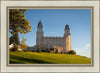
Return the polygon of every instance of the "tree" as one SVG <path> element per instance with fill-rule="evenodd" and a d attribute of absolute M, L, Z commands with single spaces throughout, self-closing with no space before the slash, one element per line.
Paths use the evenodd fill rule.
<path fill-rule="evenodd" d="M 18 33 L 14 34 L 9 38 L 9 44 L 13 44 L 20 45 L 18 34 Z"/>
<path fill-rule="evenodd" d="M 48 49 L 46 49 L 45 52 L 48 52 Z"/>
<path fill-rule="evenodd" d="M 49 54 L 51 51 L 49 47 L 48 52 Z"/>
<path fill-rule="evenodd" d="M 22 36 L 23 40 L 21 41 L 21 45 L 20 45 L 22 50 L 23 48 L 24 50 L 28 47 L 25 42 L 26 42 L 27 39 L 23 39 L 25 38 L 23 37 Z"/>
<path fill-rule="evenodd" d="M 20 38 L 18 37 L 18 33 L 23 34 L 23 33 L 25 34 L 26 33 L 30 32 L 32 27 L 30 26 L 30 22 L 27 19 L 25 19 L 25 12 L 27 11 L 27 9 L 11 9 L 9 10 L 9 31 L 12 34 L 12 37 L 11 38 L 12 38 L 12 41 L 14 41 L 14 43 L 16 43 L 16 45 L 19 45 L 19 39 L 18 38 Z M 15 37 L 17 37 L 15 38 Z M 17 36 L 16 36 L 17 35 Z"/>
<path fill-rule="evenodd" d="M 63 52 L 59 52 L 62 54 L 63 54 Z"/>
<path fill-rule="evenodd" d="M 69 54 L 76 55 L 76 52 L 73 50 L 72 50 L 67 53 Z"/>
<path fill-rule="evenodd" d="M 41 52 L 40 46 L 37 51 L 37 52 Z"/>
<path fill-rule="evenodd" d="M 14 42 L 14 37 L 12 36 L 10 37 L 9 38 L 9 45 L 13 44 Z"/>
<path fill-rule="evenodd" d="M 58 53 L 58 49 L 56 49 L 55 53 Z"/>
<path fill-rule="evenodd" d="M 21 34 L 24 33 L 30 32 L 31 30 L 30 22 L 26 19 L 25 18 L 25 11 L 27 11 L 27 9 L 10 9 L 9 12 L 9 20 L 10 18 L 9 24 L 10 32 L 11 34 L 15 34 L 16 32 L 20 32 Z"/>
<path fill-rule="evenodd" d="M 14 34 L 9 38 L 9 45 L 13 44 L 14 46 L 12 49 L 12 51 L 17 51 L 18 47 L 18 45 L 20 45 L 18 34 L 18 33 Z"/>

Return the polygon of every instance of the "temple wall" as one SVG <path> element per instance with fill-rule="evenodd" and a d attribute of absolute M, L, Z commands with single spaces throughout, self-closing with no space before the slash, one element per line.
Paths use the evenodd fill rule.
<path fill-rule="evenodd" d="M 59 52 L 64 52 L 65 53 L 71 50 L 71 36 L 69 34 L 69 36 L 65 38 L 63 37 L 44 37 L 40 40 L 37 40 L 37 42 L 38 42 L 42 45 L 40 47 L 44 49 L 50 48 L 54 48 L 55 45 L 56 47 L 57 48 Z"/>
<path fill-rule="evenodd" d="M 69 52 L 71 49 L 71 35 L 69 35 Z"/>
<path fill-rule="evenodd" d="M 43 46 L 47 48 L 54 48 L 54 46 L 58 46 L 59 50 L 61 51 L 63 51 L 63 48 L 65 45 L 64 44 L 64 40 L 66 40 L 62 37 L 44 37 L 42 40 L 42 46 Z M 61 49 L 62 49 L 62 50 L 61 50 Z"/>

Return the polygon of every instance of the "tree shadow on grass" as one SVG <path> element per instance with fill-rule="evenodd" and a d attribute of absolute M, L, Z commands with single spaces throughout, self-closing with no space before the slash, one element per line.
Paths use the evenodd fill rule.
<path fill-rule="evenodd" d="M 55 64 L 51 62 L 50 62 L 37 59 L 31 59 L 22 57 L 16 56 L 12 56 L 11 55 L 10 60 L 10 64 Z M 15 61 L 11 60 L 12 59 L 17 60 Z"/>

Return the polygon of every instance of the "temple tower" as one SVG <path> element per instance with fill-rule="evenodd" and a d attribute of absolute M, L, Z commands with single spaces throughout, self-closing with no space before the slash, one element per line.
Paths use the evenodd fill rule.
<path fill-rule="evenodd" d="M 64 40 L 65 44 L 64 52 L 66 52 L 66 53 L 71 50 L 71 37 L 69 25 L 67 25 L 66 24 L 65 28 L 64 32 L 65 31 L 64 35 L 65 41 Z"/>
<path fill-rule="evenodd" d="M 44 36 L 43 30 L 43 26 L 40 20 L 37 27 L 37 35 L 36 40 L 36 44 L 41 47 L 42 45 L 42 39 Z"/>

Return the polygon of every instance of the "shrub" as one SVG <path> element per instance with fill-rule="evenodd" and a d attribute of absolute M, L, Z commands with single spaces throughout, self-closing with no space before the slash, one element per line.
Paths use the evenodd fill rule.
<path fill-rule="evenodd" d="M 24 50 L 24 52 L 29 52 L 26 50 Z"/>
<path fill-rule="evenodd" d="M 32 52 L 34 52 L 33 50 Z"/>
<path fill-rule="evenodd" d="M 50 53 L 52 51 L 49 49 L 47 49 L 44 51 Z"/>
<path fill-rule="evenodd" d="M 38 48 L 37 52 L 41 52 L 41 50 L 42 49 Z"/>
<path fill-rule="evenodd" d="M 48 53 L 52 52 L 50 51 L 52 50 L 48 49 Z"/>
<path fill-rule="evenodd" d="M 58 53 L 58 49 L 56 49 L 55 53 Z"/>
<path fill-rule="evenodd" d="M 63 52 L 60 53 L 63 54 Z"/>
<path fill-rule="evenodd" d="M 48 52 L 48 49 L 46 49 L 45 52 Z"/>
<path fill-rule="evenodd" d="M 69 54 L 76 55 L 76 52 L 73 50 L 72 50 L 67 53 Z"/>

